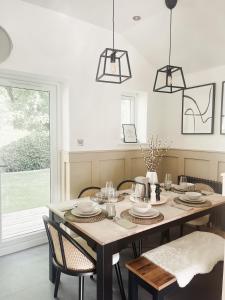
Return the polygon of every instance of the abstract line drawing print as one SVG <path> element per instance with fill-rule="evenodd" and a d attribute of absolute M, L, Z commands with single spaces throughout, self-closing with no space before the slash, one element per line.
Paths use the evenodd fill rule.
<path fill-rule="evenodd" d="M 215 94 L 215 84 L 209 84 L 207 85 L 199 86 L 186 89 L 183 93 L 183 102 L 182 125 L 182 134 L 211 134 L 213 131 L 213 121 Z"/>
<path fill-rule="evenodd" d="M 225 95 L 225 81 L 223 81 L 222 84 L 222 92 L 221 107 L 221 118 L 220 123 L 221 121 L 220 126 L 220 134 L 223 134 L 224 136 L 225 132 L 225 103 L 224 99 Z"/>

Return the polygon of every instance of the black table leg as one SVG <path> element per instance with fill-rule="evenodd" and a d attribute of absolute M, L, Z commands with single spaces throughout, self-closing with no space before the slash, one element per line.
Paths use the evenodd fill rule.
<path fill-rule="evenodd" d="M 100 300 L 112 300 L 112 257 L 111 246 L 107 245 L 103 246 L 98 245 L 97 248 L 97 299 Z"/>
<path fill-rule="evenodd" d="M 52 259 L 52 257 L 51 252 L 49 247 L 49 280 L 53 283 L 55 283 L 56 275 L 56 271 L 57 271 L 54 265 Z M 49 219 L 54 221 L 54 213 L 50 211 L 49 212 Z"/>
<path fill-rule="evenodd" d="M 128 300 L 138 300 L 138 285 L 137 280 L 135 276 L 132 272 L 129 271 L 128 289 Z"/>

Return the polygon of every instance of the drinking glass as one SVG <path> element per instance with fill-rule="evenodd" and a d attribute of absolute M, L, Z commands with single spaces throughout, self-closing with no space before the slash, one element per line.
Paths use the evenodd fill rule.
<path fill-rule="evenodd" d="M 106 181 L 106 189 L 110 190 L 111 189 L 113 188 L 113 182 L 111 181 Z"/>
<path fill-rule="evenodd" d="M 117 202 L 118 198 L 117 199 L 117 194 L 115 189 L 112 189 L 108 191 L 108 202 L 113 203 Z"/>
<path fill-rule="evenodd" d="M 164 183 L 164 187 L 166 191 L 169 191 L 171 189 L 172 183 L 172 175 L 170 173 L 166 173 Z"/>
<path fill-rule="evenodd" d="M 181 176 L 180 179 L 180 183 L 179 181 L 180 186 L 182 189 L 186 189 L 187 187 L 187 177 L 185 176 Z"/>
<path fill-rule="evenodd" d="M 116 215 L 116 208 L 114 203 L 106 203 L 106 209 L 108 216 L 109 219 L 113 219 Z"/>
<path fill-rule="evenodd" d="M 139 198 L 138 200 L 137 188 L 136 190 L 136 184 L 132 184 L 131 191 L 132 189 L 132 194 L 131 194 L 133 198 L 134 201 L 137 202 L 138 202 Z"/>

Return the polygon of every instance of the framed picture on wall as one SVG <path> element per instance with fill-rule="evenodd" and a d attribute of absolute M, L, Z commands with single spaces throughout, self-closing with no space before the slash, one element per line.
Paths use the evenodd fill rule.
<path fill-rule="evenodd" d="M 122 124 L 124 137 L 124 143 L 137 143 L 137 137 L 135 124 Z"/>
<path fill-rule="evenodd" d="M 220 128 L 220 134 L 225 134 L 225 99 L 224 101 L 225 93 L 225 81 L 223 81 L 222 84 L 222 89 L 221 104 L 221 113 Z"/>
<path fill-rule="evenodd" d="M 182 104 L 182 129 L 181 134 L 213 134 L 214 130 L 214 119 L 215 99 L 215 95 L 216 83 L 208 83 L 210 84 L 201 85 L 188 88 L 183 91 Z"/>

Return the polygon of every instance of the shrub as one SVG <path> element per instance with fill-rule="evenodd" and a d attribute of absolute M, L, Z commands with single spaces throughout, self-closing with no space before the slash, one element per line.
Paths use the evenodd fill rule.
<path fill-rule="evenodd" d="M 13 172 L 42 169 L 50 167 L 50 150 L 49 135 L 46 133 L 32 133 L 6 146 L 3 146 L 0 150 L 0 156 L 3 164 L 7 166 L 6 171 L 9 172 Z"/>

